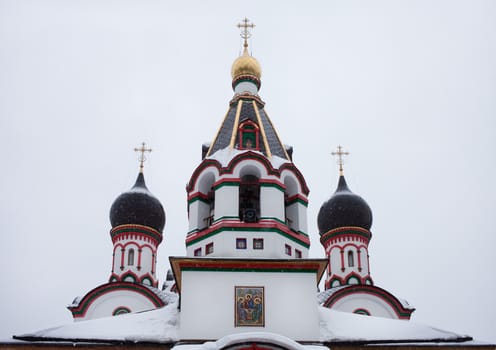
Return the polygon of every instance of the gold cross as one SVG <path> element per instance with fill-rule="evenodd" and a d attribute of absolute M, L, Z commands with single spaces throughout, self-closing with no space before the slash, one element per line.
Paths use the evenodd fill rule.
<path fill-rule="evenodd" d="M 256 25 L 252 23 L 248 24 L 249 20 L 245 17 L 242 21 L 243 23 L 236 24 L 239 29 L 243 28 L 240 35 L 244 40 L 244 48 L 247 49 L 248 45 L 247 39 L 251 37 L 251 33 L 248 30 L 248 28 L 254 28 L 255 26 Z"/>
<path fill-rule="evenodd" d="M 146 144 L 143 141 L 141 147 L 137 148 L 134 148 L 135 153 L 136 152 L 140 152 L 141 153 L 138 159 L 140 163 L 140 172 L 143 172 L 143 163 L 146 161 L 145 152 L 152 152 L 152 149 L 150 148 L 146 148 Z"/>
<path fill-rule="evenodd" d="M 338 158 L 339 169 L 340 175 L 343 175 L 343 162 L 344 164 L 343 157 L 345 155 L 349 155 L 349 152 L 343 151 L 343 150 L 341 145 L 338 145 L 338 148 L 336 152 L 332 152 L 330 153 L 334 156 L 337 156 Z"/>

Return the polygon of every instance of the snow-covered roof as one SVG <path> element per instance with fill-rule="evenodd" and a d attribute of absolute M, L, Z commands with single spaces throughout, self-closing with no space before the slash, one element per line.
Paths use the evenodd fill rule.
<path fill-rule="evenodd" d="M 84 321 L 75 322 L 58 327 L 42 330 L 34 333 L 15 336 L 18 339 L 34 340 L 63 341 L 86 341 L 90 342 L 107 341 L 134 342 L 172 343 L 178 340 L 178 300 L 160 309 L 136 313 L 102 318 Z"/>
<path fill-rule="evenodd" d="M 472 339 L 469 337 L 438 329 L 419 323 L 407 320 L 401 320 L 370 316 L 358 315 L 358 314 L 336 311 L 320 306 L 319 305 L 320 327 L 321 342 L 389 342 L 394 341 L 399 343 L 404 342 L 451 342 Z"/>
<path fill-rule="evenodd" d="M 132 342 L 173 343 L 179 340 L 178 335 L 178 300 L 160 309 L 133 314 L 126 314 L 112 317 L 76 322 L 58 327 L 42 330 L 34 333 L 19 335 L 14 338 L 35 341 L 86 341 L 97 342 L 101 341 Z M 471 338 L 411 321 L 391 319 L 341 312 L 318 306 L 320 321 L 320 341 L 324 343 L 350 342 L 373 343 L 383 342 L 387 343 L 436 342 L 456 342 L 470 340 Z M 234 338 L 223 338 L 224 342 Z"/>

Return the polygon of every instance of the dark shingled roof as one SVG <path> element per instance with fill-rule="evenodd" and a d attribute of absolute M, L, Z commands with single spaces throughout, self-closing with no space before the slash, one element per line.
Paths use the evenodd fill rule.
<path fill-rule="evenodd" d="M 140 172 L 135 184 L 132 189 L 118 196 L 112 205 L 110 211 L 110 220 L 113 228 L 120 225 L 127 224 L 136 224 L 154 228 L 161 233 L 165 225 L 165 212 L 159 200 L 150 193 L 146 186 L 143 174 Z"/>
<path fill-rule="evenodd" d="M 233 147 L 237 147 L 237 143 L 239 136 L 239 125 L 244 121 L 249 120 L 255 123 L 260 129 L 260 138 L 259 151 L 268 156 L 275 155 L 284 159 L 291 160 L 281 142 L 273 125 L 263 107 L 252 98 L 239 98 L 232 102 L 219 131 L 209 149 L 207 156 L 212 155 L 219 150 L 228 148 L 233 137 L 235 141 Z M 235 119 L 239 108 L 239 119 Z M 256 116 L 258 111 L 259 118 Z"/>
<path fill-rule="evenodd" d="M 322 205 L 318 214 L 318 225 L 320 236 L 331 230 L 339 227 L 354 226 L 370 230 L 372 223 L 372 211 L 364 199 L 350 191 L 343 175 L 341 175 L 339 179 L 338 187 L 329 200 Z"/>

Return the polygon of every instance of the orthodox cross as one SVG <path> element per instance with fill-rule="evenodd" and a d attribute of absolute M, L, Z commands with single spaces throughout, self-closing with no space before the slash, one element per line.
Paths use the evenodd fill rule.
<path fill-rule="evenodd" d="M 135 153 L 136 152 L 140 152 L 142 154 L 140 154 L 138 159 L 140 163 L 140 172 L 143 172 L 143 163 L 146 161 L 145 152 L 150 152 L 153 150 L 150 148 L 146 148 L 146 145 L 143 141 L 141 147 L 137 148 L 134 148 Z"/>
<path fill-rule="evenodd" d="M 244 40 L 244 48 L 247 49 L 248 45 L 247 39 L 251 37 L 251 33 L 249 32 L 248 28 L 254 28 L 256 24 L 250 23 L 249 24 L 249 20 L 245 17 L 242 21 L 244 23 L 241 23 L 237 24 L 237 27 L 241 29 L 242 28 L 241 34 L 240 35 Z"/>
<path fill-rule="evenodd" d="M 340 175 L 343 175 L 343 165 L 344 161 L 343 160 L 343 156 L 348 155 L 349 155 L 349 152 L 343 151 L 342 146 L 340 145 L 338 145 L 337 151 L 330 153 L 334 156 L 337 156 L 338 158 L 339 169 Z"/>

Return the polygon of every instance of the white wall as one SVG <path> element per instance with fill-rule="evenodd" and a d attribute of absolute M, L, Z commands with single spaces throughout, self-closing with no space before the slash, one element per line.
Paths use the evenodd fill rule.
<path fill-rule="evenodd" d="M 315 296 L 316 288 L 316 273 L 252 272 L 191 271 L 182 271 L 180 328 L 179 333 L 180 339 L 217 339 L 229 334 L 260 331 L 277 333 L 299 341 L 310 340 L 317 341 L 319 337 L 319 320 Z M 234 286 L 263 286 L 265 290 L 265 327 L 235 327 L 235 315 Z"/>
<path fill-rule="evenodd" d="M 145 297 L 135 292 L 122 290 L 111 291 L 100 296 L 91 304 L 86 313 L 85 317 L 79 318 L 75 318 L 76 321 L 80 321 L 97 318 L 112 316 L 113 311 L 118 307 L 123 306 L 129 308 L 132 312 L 136 312 L 155 309 L 156 308 L 151 301 L 150 301 Z"/>
<path fill-rule="evenodd" d="M 335 303 L 331 309 L 346 312 L 353 312 L 358 308 L 362 308 L 367 310 L 373 316 L 389 318 L 398 319 L 398 317 L 394 311 L 392 307 L 382 300 L 375 296 L 361 293 L 363 294 L 352 294 L 344 297 Z"/>
<path fill-rule="evenodd" d="M 194 256 L 194 251 L 198 248 L 202 248 L 202 256 L 205 256 L 205 246 L 213 241 L 214 245 L 214 253 L 207 256 L 210 257 L 234 257 L 245 258 L 249 257 L 256 258 L 273 258 L 288 259 L 295 258 L 295 249 L 302 251 L 302 258 L 308 258 L 308 248 L 299 244 L 294 241 L 284 237 L 278 233 L 272 232 L 234 231 L 230 231 L 226 230 L 209 238 L 198 242 L 187 247 L 187 256 Z M 252 248 L 253 238 L 264 238 L 264 250 L 257 250 Z M 247 238 L 247 249 L 236 249 L 236 238 Z M 285 245 L 287 244 L 292 247 L 292 256 L 285 255 Z"/>

